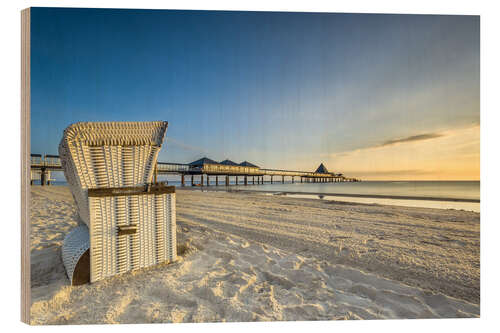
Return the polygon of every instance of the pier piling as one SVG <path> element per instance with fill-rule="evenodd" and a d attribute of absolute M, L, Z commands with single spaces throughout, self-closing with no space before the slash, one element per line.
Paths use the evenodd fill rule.
<path fill-rule="evenodd" d="M 47 170 L 43 169 L 42 168 L 40 177 L 41 185 L 42 186 L 44 186 L 46 182 L 46 171 Z"/>

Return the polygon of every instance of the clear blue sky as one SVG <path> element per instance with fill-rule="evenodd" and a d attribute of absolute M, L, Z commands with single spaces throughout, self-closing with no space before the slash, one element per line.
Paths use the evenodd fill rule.
<path fill-rule="evenodd" d="M 267 168 L 314 169 L 322 160 L 332 170 L 363 176 L 363 168 L 356 165 L 373 159 L 370 148 L 415 143 L 422 140 L 434 140 L 479 124 L 479 16 L 383 15 L 300 13 L 74 9 L 32 8 L 31 88 L 32 153 L 55 154 L 64 128 L 76 121 L 124 121 L 167 120 L 169 124 L 166 143 L 159 160 L 184 163 L 205 155 L 216 160 L 228 158 L 238 162 L 246 160 Z M 358 162 L 343 155 L 361 151 L 365 157 Z M 405 171 L 395 165 L 379 172 Z M 416 161 L 423 173 L 430 163 Z"/>

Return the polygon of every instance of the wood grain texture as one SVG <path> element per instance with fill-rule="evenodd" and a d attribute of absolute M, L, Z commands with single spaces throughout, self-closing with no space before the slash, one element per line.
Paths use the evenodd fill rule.
<path fill-rule="evenodd" d="M 21 11 L 21 321 L 28 324 L 30 323 L 31 292 L 30 285 L 30 191 L 29 187 L 30 173 L 29 159 L 30 149 L 30 30 L 30 7 Z"/>

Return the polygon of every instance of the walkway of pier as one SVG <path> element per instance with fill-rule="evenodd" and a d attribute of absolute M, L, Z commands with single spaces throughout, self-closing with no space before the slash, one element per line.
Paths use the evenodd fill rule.
<path fill-rule="evenodd" d="M 304 183 L 355 182 L 361 180 L 354 178 L 349 178 L 340 173 L 329 172 L 322 163 L 314 172 L 269 169 L 261 168 L 253 164 L 246 161 L 238 164 L 228 160 L 221 162 L 216 162 L 206 157 L 188 164 L 159 162 L 158 161 L 155 169 L 155 181 L 158 175 L 175 174 L 181 176 L 181 186 L 185 186 L 187 183 L 193 186 L 209 186 L 214 184 L 216 186 L 222 185 L 229 186 L 231 178 L 234 180 L 232 184 L 243 185 L 252 185 L 280 183 L 285 183 L 286 177 L 293 183 L 297 182 Z M 52 171 L 62 171 L 59 155 L 49 155 L 31 154 L 31 184 L 33 185 L 34 180 L 39 180 L 41 185 L 49 185 L 52 180 L 50 177 Z"/>

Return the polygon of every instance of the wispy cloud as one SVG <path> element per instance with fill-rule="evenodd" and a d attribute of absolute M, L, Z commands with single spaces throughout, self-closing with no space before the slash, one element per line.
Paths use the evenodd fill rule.
<path fill-rule="evenodd" d="M 427 134 L 423 134 L 406 137 L 404 138 L 394 139 L 386 141 L 377 147 L 381 147 L 388 146 L 400 143 L 405 143 L 419 141 L 427 140 L 442 137 L 445 135 L 442 133 L 425 133 Z"/>
<path fill-rule="evenodd" d="M 345 152 L 335 153 L 324 159 L 328 167 L 343 171 L 345 175 L 350 175 L 364 179 L 385 179 L 446 179 L 451 180 L 464 179 L 479 179 L 479 151 L 480 129 L 478 124 L 470 127 L 458 128 L 439 131 L 434 131 L 421 134 L 381 141 L 377 144 Z"/>
<path fill-rule="evenodd" d="M 367 170 L 360 170 L 352 169 L 354 170 L 349 170 L 349 174 L 355 175 L 358 176 L 390 176 L 395 177 L 393 176 L 410 175 L 426 175 L 431 173 L 430 171 L 421 169 L 388 170 L 373 170 L 375 171 Z"/>
<path fill-rule="evenodd" d="M 187 150 L 199 153 L 207 154 L 208 152 L 204 149 L 203 148 L 187 144 L 184 143 L 172 138 L 173 137 L 167 137 L 166 140 L 167 144 L 176 146 L 184 150 Z"/>
<path fill-rule="evenodd" d="M 388 140 L 382 143 L 375 144 L 369 145 L 352 150 L 326 154 L 322 154 L 319 156 L 326 157 L 338 157 L 336 158 L 352 156 L 354 154 L 358 154 L 365 151 L 370 150 L 383 148 L 399 144 L 413 143 L 421 141 L 429 140 L 448 136 L 454 132 L 445 131 L 443 132 L 437 132 L 420 134 L 406 137 L 402 138 L 397 138 Z"/>

